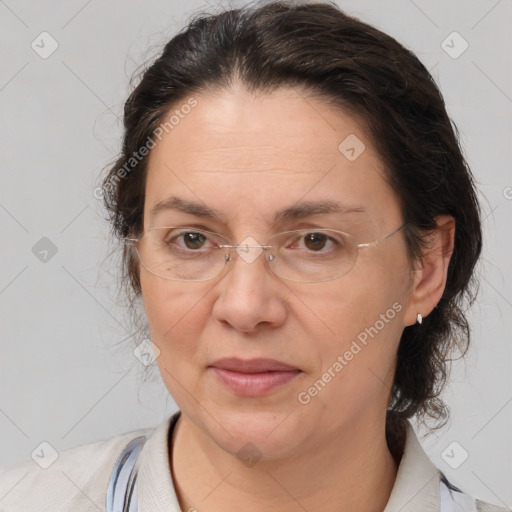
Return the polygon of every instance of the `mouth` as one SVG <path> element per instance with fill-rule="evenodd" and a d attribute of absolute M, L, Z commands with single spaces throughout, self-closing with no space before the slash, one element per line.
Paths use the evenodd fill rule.
<path fill-rule="evenodd" d="M 235 358 L 228 358 L 216 361 L 209 368 L 214 372 L 221 383 L 236 394 L 240 395 L 253 397 L 264 396 L 281 387 L 289 383 L 302 373 L 300 369 L 279 361 L 271 359 L 259 359 L 243 360 Z"/>

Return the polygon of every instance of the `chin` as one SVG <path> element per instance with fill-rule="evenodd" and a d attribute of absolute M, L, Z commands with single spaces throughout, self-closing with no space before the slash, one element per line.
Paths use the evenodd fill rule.
<path fill-rule="evenodd" d="M 292 455 L 307 437 L 307 429 L 296 410 L 290 414 L 291 407 L 277 413 L 270 410 L 259 410 L 255 409 L 243 411 L 234 409 L 223 409 L 217 406 L 214 420 L 205 413 L 203 428 L 216 444 L 224 450 L 238 457 L 245 456 L 246 451 L 264 459 L 276 459 Z"/>

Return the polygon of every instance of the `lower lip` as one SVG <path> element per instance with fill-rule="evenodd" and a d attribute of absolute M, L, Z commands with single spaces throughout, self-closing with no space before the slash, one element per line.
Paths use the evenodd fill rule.
<path fill-rule="evenodd" d="M 300 370 L 284 371 L 273 371 L 258 373 L 244 373 L 213 367 L 213 369 L 221 381 L 228 387 L 236 393 L 240 395 L 256 397 L 265 395 L 277 388 L 291 381 L 301 373 Z"/>

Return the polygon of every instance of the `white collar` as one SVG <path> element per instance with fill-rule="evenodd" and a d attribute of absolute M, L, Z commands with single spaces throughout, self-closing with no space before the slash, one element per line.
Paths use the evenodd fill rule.
<path fill-rule="evenodd" d="M 387 504 L 383 512 L 415 512 L 419 511 L 426 512 L 438 512 L 440 503 L 439 483 L 441 475 L 439 471 L 430 460 L 419 441 L 411 423 L 408 420 L 404 451 L 399 466 L 394 486 Z"/>

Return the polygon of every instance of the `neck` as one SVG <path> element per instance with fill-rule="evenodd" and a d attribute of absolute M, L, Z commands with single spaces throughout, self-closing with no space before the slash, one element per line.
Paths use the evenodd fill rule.
<path fill-rule="evenodd" d="M 366 422 L 348 427 L 330 439 L 320 438 L 303 445 L 298 453 L 285 459 L 260 461 L 248 468 L 235 456 L 223 450 L 185 417 L 181 414 L 173 432 L 170 458 L 174 484 L 181 509 L 215 512 L 234 510 L 243 506 L 244 511 L 253 512 L 275 508 L 284 512 L 295 512 L 299 507 L 311 511 L 338 512 L 342 510 L 364 510 L 368 512 L 382 512 L 387 503 L 396 478 L 397 465 L 387 446 L 384 422 Z"/>

